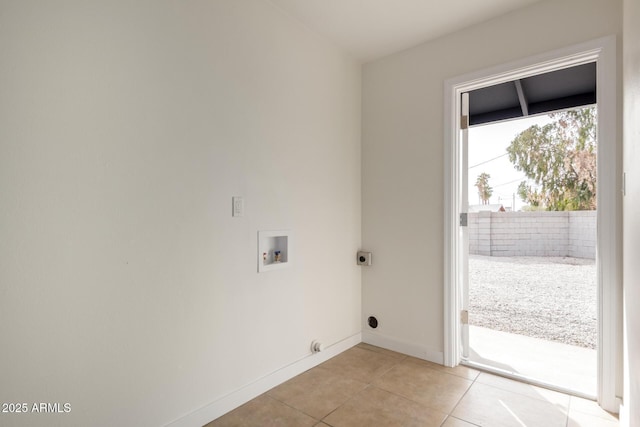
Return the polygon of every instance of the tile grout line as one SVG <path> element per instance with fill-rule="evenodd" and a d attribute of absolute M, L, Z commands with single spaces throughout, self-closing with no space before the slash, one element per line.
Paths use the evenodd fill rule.
<path fill-rule="evenodd" d="M 573 400 L 573 396 L 569 396 L 569 402 L 567 406 L 567 415 L 565 425 L 565 427 L 568 427 L 569 425 L 570 418 L 569 416 L 571 409 L 572 402 Z"/>
<path fill-rule="evenodd" d="M 454 406 L 447 416 L 447 420 L 450 416 L 451 417 L 458 419 L 460 418 L 454 417 L 453 417 L 452 413 L 453 414 L 461 402 L 468 393 L 473 386 L 474 385 L 475 385 L 477 380 L 480 376 L 480 372 L 478 372 L 478 374 L 472 381 L 470 385 Z M 475 424 L 470 422 L 462 419 L 459 419 L 473 425 L 477 425 Z M 446 423 L 446 418 L 445 421 Z"/>
<path fill-rule="evenodd" d="M 459 378 L 465 379 L 474 382 L 477 378 L 481 372 L 473 368 L 469 368 L 465 366 L 466 368 L 475 370 L 479 373 L 473 380 L 465 376 L 456 374 L 451 372 L 448 372 L 439 368 L 433 367 L 428 364 L 429 363 L 432 363 L 440 367 L 444 367 L 444 365 L 441 365 L 434 362 L 429 361 L 425 359 L 421 359 L 411 356 L 406 356 L 405 360 L 409 363 L 411 363 L 422 366 L 440 373 L 453 376 Z M 412 357 L 418 361 L 416 362 L 410 360 L 406 360 Z M 457 366 L 463 366 L 462 364 Z M 421 363 L 423 362 L 428 362 L 426 363 Z"/>
<path fill-rule="evenodd" d="M 477 374 L 472 381 L 471 385 L 468 388 L 465 392 L 460 398 L 459 400 L 448 415 L 447 419 L 450 417 L 464 422 L 470 424 L 474 426 L 481 427 L 476 424 L 470 421 L 460 418 L 456 417 L 452 415 L 461 402 L 468 393 L 473 385 L 474 385 L 478 382 L 478 384 L 483 384 L 479 382 L 476 380 L 478 380 L 482 372 L 476 370 Z"/>
<path fill-rule="evenodd" d="M 304 415 L 309 417 L 318 422 L 322 422 L 322 419 L 318 419 L 310 414 L 307 413 L 281 400 L 269 395 L 266 393 L 264 393 L 265 396 L 288 407 Z"/>
<path fill-rule="evenodd" d="M 373 381 L 389 372 L 394 367 L 407 358 L 405 354 L 403 357 L 398 360 L 388 369 L 379 375 L 374 378 L 369 382 L 365 383 L 365 387 L 356 393 L 355 393 L 346 400 L 331 411 L 321 419 L 318 421 L 330 426 L 332 425 L 325 421 L 329 416 L 345 405 L 363 392 L 371 387 L 376 387 L 373 385 Z M 383 355 L 385 354 L 365 347 L 360 347 L 357 345 L 353 347 L 357 347 L 363 350 L 369 351 L 376 354 Z"/>
<path fill-rule="evenodd" d="M 451 415 L 459 405 L 463 399 L 470 390 L 473 385 L 477 383 L 483 386 L 486 386 L 504 392 L 539 401 L 550 403 L 549 401 L 532 397 L 528 395 L 503 388 L 477 381 L 483 371 L 479 371 L 479 373 L 473 381 L 471 385 L 463 395 L 454 407 L 449 416 L 463 421 L 472 424 L 472 425 L 477 425 L 471 422 L 460 418 L 454 417 Z M 573 401 L 574 396 L 566 394 L 569 398 L 569 403 L 568 403 L 565 415 L 565 427 L 569 427 L 568 426 L 570 419 L 569 415 L 572 399 Z M 565 394 L 564 392 L 559 394 Z"/>
<path fill-rule="evenodd" d="M 372 384 L 368 383 L 363 389 L 354 394 L 346 400 L 331 411 L 320 420 L 320 422 L 322 422 L 330 426 L 332 426 L 333 425 L 325 421 L 325 419 L 348 403 L 350 401 L 372 386 Z"/>
<path fill-rule="evenodd" d="M 553 394 L 557 394 L 569 397 L 571 403 L 571 399 L 577 396 L 537 385 L 522 381 L 512 378 L 491 372 L 487 371 L 479 370 L 480 374 L 477 378 L 482 374 L 493 376 L 506 380 L 514 382 L 522 385 L 531 387 L 535 389 L 539 389 L 544 390 Z M 538 397 L 519 391 L 515 391 L 498 385 L 486 383 L 478 381 L 478 383 L 483 385 L 514 394 L 532 399 L 539 401 L 546 402 L 550 403 L 548 399 L 542 397 Z M 567 412 L 569 408 L 569 405 L 567 405 Z"/>
<path fill-rule="evenodd" d="M 395 367 L 405 362 L 407 362 L 438 373 L 439 374 L 446 374 L 461 379 L 471 381 L 469 388 L 472 386 L 476 379 L 473 380 L 453 374 L 448 373 L 432 367 L 426 364 L 413 362 L 410 360 L 411 356 L 406 355 L 401 359 L 398 362 L 383 374 L 375 378 L 377 379 L 390 372 Z M 414 400 L 408 397 L 386 389 L 376 386 L 373 382 L 369 384 L 373 387 L 423 407 L 432 410 L 440 412 L 441 411 L 423 403 Z M 450 413 L 443 412 L 446 416 L 441 425 L 450 417 Z M 460 399 L 460 400 L 467 394 L 468 388 Z M 478 373 L 475 378 L 479 377 Z M 452 410 L 457 406 L 458 402 Z M 470 423 L 471 424 L 475 426 L 476 424 Z"/>
<path fill-rule="evenodd" d="M 445 413 L 446 416 L 443 423 L 449 418 L 462 399 L 464 397 L 480 375 L 480 371 L 472 380 L 466 377 L 458 375 L 438 369 L 429 365 L 428 363 L 421 363 L 423 359 L 414 358 L 418 360 L 415 362 L 411 360 L 412 356 L 405 355 L 400 359 L 396 363 L 383 373 L 376 377 L 374 380 L 380 378 L 389 372 L 395 367 L 403 363 L 404 362 L 413 364 L 431 370 L 440 374 L 446 374 L 461 379 L 472 381 L 468 388 L 453 408 L 450 413 Z M 434 410 L 435 409 L 400 394 L 376 386 L 372 381 L 369 385 L 419 405 Z M 380 354 L 384 354 L 368 348 L 362 348 Z M 434 363 L 429 361 L 423 360 L 426 362 Z M 475 426 L 475 424 L 471 423 L 470 424 Z M 469 421 L 461 420 L 467 422 Z"/>
<path fill-rule="evenodd" d="M 440 427 L 442 427 L 449 419 L 461 421 L 474 427 L 482 427 L 482 426 L 463 419 L 451 415 L 447 415 L 447 417 L 443 422 Z"/>
<path fill-rule="evenodd" d="M 322 422 L 330 426 L 332 425 L 325 421 L 329 416 L 345 405 L 350 401 L 355 398 L 366 390 L 372 388 L 374 388 L 385 392 L 412 403 L 416 404 L 428 409 L 434 409 L 423 404 L 391 391 L 376 386 L 373 382 L 378 379 L 390 372 L 393 368 L 399 365 L 406 360 L 410 356 L 404 355 L 400 358 L 399 358 L 386 370 L 382 373 L 378 375 L 369 382 L 365 384 L 367 385 L 363 389 L 356 393 L 320 420 Z M 384 353 L 373 350 L 366 348 L 362 348 L 364 349 L 379 354 L 384 354 Z M 446 414 L 447 418 L 445 418 L 443 422 L 445 422 L 449 415 Z"/>

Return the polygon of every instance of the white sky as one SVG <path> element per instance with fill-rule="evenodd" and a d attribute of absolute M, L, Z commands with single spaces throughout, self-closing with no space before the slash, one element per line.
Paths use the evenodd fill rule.
<path fill-rule="evenodd" d="M 513 206 L 513 197 L 515 193 L 515 211 L 519 210 L 525 205 L 516 193 L 519 183 L 526 179 L 523 172 L 516 171 L 513 165 L 509 160 L 506 149 L 517 134 L 535 124 L 543 125 L 552 122 L 548 115 L 537 116 L 473 127 L 469 128 L 469 149 L 468 153 L 469 163 L 468 181 L 469 205 L 481 204 L 475 184 L 477 178 L 483 171 L 490 175 L 489 184 L 493 189 L 493 194 L 489 202 L 493 204 L 502 204 L 505 208 Z"/>

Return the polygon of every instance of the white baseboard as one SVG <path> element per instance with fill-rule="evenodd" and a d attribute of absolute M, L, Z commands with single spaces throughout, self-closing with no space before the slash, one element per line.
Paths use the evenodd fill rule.
<path fill-rule="evenodd" d="M 219 399 L 167 425 L 167 427 L 200 427 L 249 401 L 276 386 L 314 367 L 362 342 L 362 335 L 358 333 L 326 348 L 318 353 L 310 353 L 303 358 L 279 369 Z"/>
<path fill-rule="evenodd" d="M 443 352 L 439 351 L 435 351 L 424 346 L 408 342 L 391 337 L 368 331 L 362 331 L 362 342 L 391 350 L 425 360 L 439 364 L 443 364 L 444 360 Z"/>

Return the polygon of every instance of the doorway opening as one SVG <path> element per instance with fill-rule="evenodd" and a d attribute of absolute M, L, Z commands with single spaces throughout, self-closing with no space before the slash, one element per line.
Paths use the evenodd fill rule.
<path fill-rule="evenodd" d="M 596 238 L 597 141 L 596 132 L 597 110 L 594 104 L 522 118 L 470 126 L 468 138 L 468 243 L 465 254 L 468 267 L 468 308 L 469 338 L 464 363 L 547 384 L 583 397 L 595 398 L 597 393 L 597 287 L 595 258 Z M 582 90 L 595 90 L 595 66 L 592 73 L 584 79 Z M 470 106 L 475 92 L 470 92 Z M 580 83 L 574 78 L 574 87 Z"/>
<path fill-rule="evenodd" d="M 597 362 L 596 398 L 603 408 L 612 412 L 618 412 L 620 401 L 617 395 L 621 385 L 620 354 L 620 279 L 619 250 L 620 233 L 618 215 L 619 206 L 616 131 L 616 57 L 615 38 L 607 37 L 490 69 L 469 74 L 445 81 L 445 325 L 444 362 L 447 367 L 470 361 L 470 343 L 468 284 L 469 271 L 466 252 L 469 244 L 468 214 L 469 194 L 467 176 L 470 166 L 464 141 L 474 124 L 474 117 L 462 114 L 463 107 L 469 108 L 467 94 L 477 90 L 488 90 L 508 83 L 515 87 L 521 113 L 524 105 L 530 108 L 529 115 L 536 115 L 552 111 L 565 111 L 576 106 L 592 105 L 597 101 L 597 132 L 598 150 L 597 169 L 596 254 L 594 268 L 596 272 L 597 332 L 596 356 Z M 562 106 L 557 104 L 543 111 L 534 110 L 542 105 L 528 102 L 514 82 L 533 77 L 583 66 L 595 67 L 597 84 L 594 101 Z M 501 117 L 485 115 L 483 123 L 512 119 L 517 116 L 508 117 L 509 108 L 502 108 Z M 542 380 L 514 375 L 517 379 L 567 391 L 564 386 L 555 386 Z M 504 203 L 513 209 L 517 207 L 512 198 Z M 508 377 L 509 370 L 503 370 Z"/>

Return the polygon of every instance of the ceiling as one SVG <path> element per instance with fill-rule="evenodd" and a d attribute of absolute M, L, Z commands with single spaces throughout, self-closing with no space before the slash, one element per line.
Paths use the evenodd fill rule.
<path fill-rule="evenodd" d="M 292 16 L 314 31 L 326 37 L 361 61 L 366 62 L 415 46 L 421 43 L 524 7 L 541 0 L 352 0 L 269 0 L 286 13 Z"/>
<path fill-rule="evenodd" d="M 286 0 L 267 0 L 315 32 L 327 38 L 362 62 L 370 61 L 397 52 L 527 6 L 540 0 Z M 596 102 L 596 64 L 586 64 L 476 90 L 470 92 L 470 125 L 476 125 L 592 104 Z"/>

